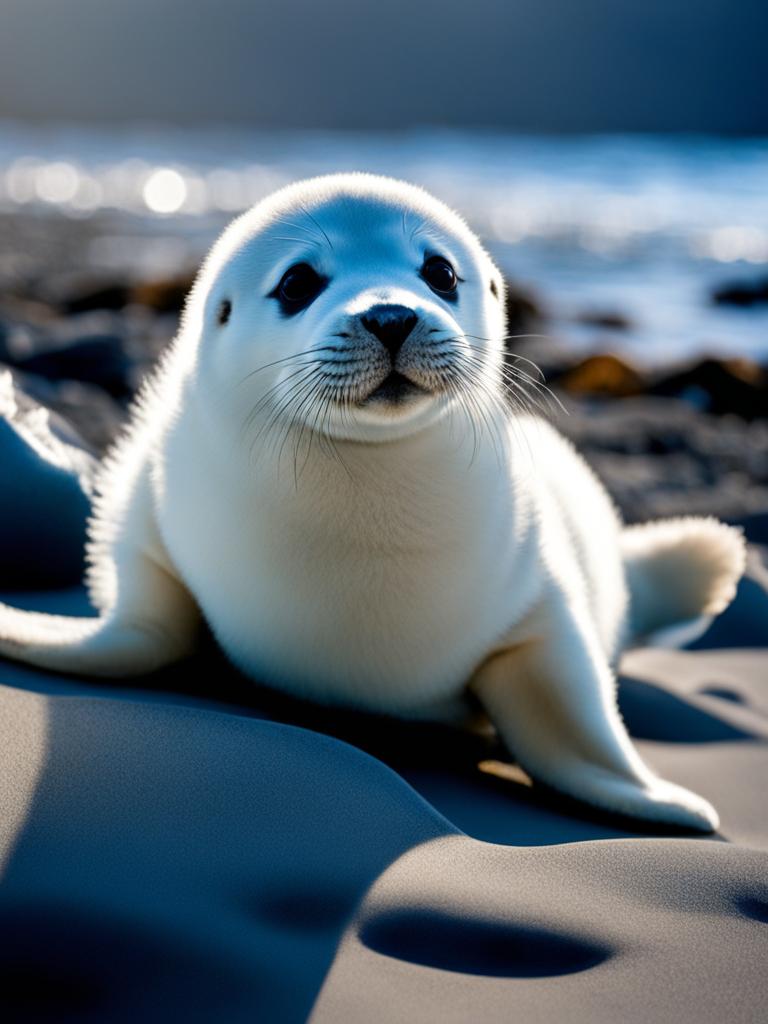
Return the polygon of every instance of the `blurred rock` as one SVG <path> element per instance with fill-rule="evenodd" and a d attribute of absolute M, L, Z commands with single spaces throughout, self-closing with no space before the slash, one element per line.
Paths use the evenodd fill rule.
<path fill-rule="evenodd" d="M 748 307 L 768 302 L 768 277 L 760 277 L 750 280 L 736 280 L 728 282 L 714 288 L 712 292 L 712 300 L 715 304 Z"/>
<path fill-rule="evenodd" d="M 28 283 L 17 299 L 29 300 L 32 294 L 62 314 L 75 315 L 99 311 L 121 312 L 131 304 L 143 306 L 158 314 L 179 313 L 194 281 L 194 275 L 187 273 L 169 277 L 151 278 L 136 282 L 127 275 L 116 277 L 106 277 L 88 272 L 79 271 L 50 277 L 44 282 L 33 281 Z"/>
<path fill-rule="evenodd" d="M 618 311 L 606 310 L 587 310 L 578 314 L 575 318 L 576 322 L 586 326 L 609 330 L 624 331 L 630 330 L 633 325 L 631 320 L 624 314 Z"/>
<path fill-rule="evenodd" d="M 746 359 L 705 359 L 680 371 L 658 379 L 649 390 L 651 394 L 681 398 L 688 401 L 703 411 L 716 415 L 732 413 L 746 420 L 768 417 L 768 373 L 759 365 Z"/>
<path fill-rule="evenodd" d="M 47 351 L 43 351 L 15 362 L 15 366 L 26 373 L 36 374 L 53 381 L 72 380 L 96 385 L 116 399 L 125 400 L 131 396 L 133 389 L 132 366 L 125 353 L 122 338 L 112 335 L 85 338 Z"/>
<path fill-rule="evenodd" d="M 74 435 L 70 429 L 58 430 L 55 419 L 15 387 L 8 371 L 0 374 L 0 579 L 4 588 L 56 587 L 77 583 L 83 572 L 86 519 L 91 511 L 87 492 L 95 461 L 84 450 L 73 443 Z"/>
<path fill-rule="evenodd" d="M 661 516 L 691 514 L 711 514 L 734 521 L 763 514 L 768 508 L 768 420 L 759 419 L 749 422 L 735 416 L 715 416 L 702 413 L 684 401 L 656 396 L 629 397 L 621 401 L 564 396 L 569 415 L 556 416 L 556 426 L 577 445 L 605 484 L 627 520 L 634 522 Z"/>
<path fill-rule="evenodd" d="M 97 310 L 122 310 L 130 300 L 131 290 L 124 282 L 112 282 L 88 287 L 73 294 L 67 298 L 62 299 L 59 304 L 62 312 L 73 314 Z"/>
<path fill-rule="evenodd" d="M 533 376 L 537 376 L 537 370 L 549 384 L 554 382 L 579 361 L 579 357 L 574 353 L 573 348 L 559 337 L 542 333 L 533 333 L 517 337 L 509 336 L 505 360 L 508 365 L 515 366 L 518 360 L 530 364 L 525 368 Z"/>
<path fill-rule="evenodd" d="M 768 417 L 768 371 L 749 359 L 705 359 L 673 371 L 644 371 L 614 353 L 595 354 L 577 361 L 555 346 L 550 359 L 544 349 L 543 365 L 549 382 L 570 395 L 623 398 L 646 394 L 683 400 L 698 410 L 717 416 L 732 414 L 747 420 Z"/>
<path fill-rule="evenodd" d="M 13 365 L 20 359 L 27 358 L 44 347 L 46 334 L 36 324 L 25 322 L 20 322 L 16 317 L 4 316 L 0 321 L 0 362 Z"/>
<path fill-rule="evenodd" d="M 619 397 L 626 397 L 643 393 L 647 389 L 648 379 L 641 371 L 615 354 L 608 353 L 589 356 L 554 377 L 559 388 L 571 394 Z"/>
<path fill-rule="evenodd" d="M 70 380 L 53 381 L 38 375 L 14 371 L 14 378 L 17 385 L 37 402 L 61 416 L 92 451 L 102 453 L 114 439 L 127 419 L 127 408 L 113 399 L 100 387 L 82 382 Z"/>
<path fill-rule="evenodd" d="M 158 313 L 179 313 L 182 309 L 194 281 L 194 275 L 181 275 L 175 277 L 146 282 L 135 286 L 130 292 L 130 301 L 151 309 Z"/>
<path fill-rule="evenodd" d="M 505 283 L 506 293 L 506 311 L 508 326 L 508 334 L 512 335 L 535 329 L 546 320 L 546 314 L 540 299 L 530 290 L 508 279 Z"/>

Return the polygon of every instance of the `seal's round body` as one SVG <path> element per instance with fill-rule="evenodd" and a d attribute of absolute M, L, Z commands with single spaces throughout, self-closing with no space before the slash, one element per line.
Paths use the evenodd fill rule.
<path fill-rule="evenodd" d="M 216 244 L 191 294 L 178 337 L 139 401 L 128 433 L 104 462 L 91 536 L 89 581 L 100 619 L 78 620 L 0 610 L 0 651 L 51 668 L 113 676 L 146 673 L 189 652 L 201 613 L 231 660 L 248 675 L 300 696 L 401 715 L 441 715 L 474 690 L 505 741 L 534 778 L 606 809 L 707 830 L 717 826 L 716 814 L 704 799 L 654 776 L 635 753 L 618 714 L 611 665 L 631 638 L 714 614 L 728 603 L 744 564 L 739 534 L 712 520 L 685 519 L 625 530 L 602 487 L 572 448 L 548 425 L 504 400 L 537 385 L 520 369 L 505 368 L 503 295 L 500 275 L 464 222 L 421 190 L 386 179 L 354 174 L 318 179 L 282 190 L 237 220 Z"/>

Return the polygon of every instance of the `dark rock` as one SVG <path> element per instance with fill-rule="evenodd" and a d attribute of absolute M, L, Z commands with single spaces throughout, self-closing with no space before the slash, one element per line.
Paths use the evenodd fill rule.
<path fill-rule="evenodd" d="M 650 435 L 645 438 L 644 450 L 647 454 L 654 455 L 668 455 L 674 453 L 685 453 L 687 449 L 686 439 L 677 432 L 668 430 L 663 430 L 658 434 L 654 435 Z"/>
<path fill-rule="evenodd" d="M 18 383 L 27 395 L 57 414 L 74 429 L 75 433 L 94 451 L 101 452 L 111 443 L 126 421 L 126 404 L 115 401 L 100 387 L 79 381 L 67 380 L 54 381 L 38 375 L 14 371 Z"/>
<path fill-rule="evenodd" d="M 558 387 L 572 394 L 623 397 L 641 394 L 646 390 L 648 382 L 642 372 L 616 355 L 608 353 L 589 356 L 564 372 L 557 379 Z"/>
<path fill-rule="evenodd" d="M 768 375 L 762 367 L 746 359 L 705 359 L 683 370 L 658 379 L 648 391 L 653 394 L 666 397 L 677 397 L 688 401 L 700 410 L 714 415 L 735 414 L 746 420 L 768 417 Z"/>
<path fill-rule="evenodd" d="M 41 329 L 35 324 L 21 320 L 17 317 L 12 315 L 6 315 L 0 323 L 0 362 L 13 365 L 20 359 L 28 357 L 42 347 L 46 347 L 48 333 Z"/>
<path fill-rule="evenodd" d="M 147 307 L 158 313 L 179 313 L 182 309 L 194 281 L 194 275 L 180 275 L 175 277 L 147 282 L 137 285 L 131 290 L 130 297 L 131 302 Z"/>
<path fill-rule="evenodd" d="M 644 395 L 620 400 L 567 397 L 568 415 L 556 416 L 556 425 L 576 444 L 605 484 L 627 521 L 635 522 L 657 517 L 690 514 L 711 515 L 758 524 L 768 505 L 768 418 L 748 422 L 736 416 L 719 417 L 706 414 L 678 399 Z M 752 527 L 751 539 L 757 539 L 758 527 Z"/>
<path fill-rule="evenodd" d="M 751 280 L 739 280 L 728 282 L 714 288 L 712 292 L 712 300 L 715 304 L 748 307 L 768 302 L 768 277 L 762 277 Z"/>
<path fill-rule="evenodd" d="M 61 300 L 59 306 L 62 311 L 69 314 L 74 314 L 98 310 L 112 310 L 117 311 L 123 309 L 130 299 L 130 288 L 123 282 L 113 282 L 93 286 L 85 289 Z"/>
<path fill-rule="evenodd" d="M 9 374 L 0 380 L 0 494 L 0 583 L 7 588 L 56 587 L 78 583 L 83 571 L 86 520 L 90 512 L 90 504 L 83 487 L 82 480 L 92 464 L 88 454 L 54 435 L 49 421 L 26 396 L 21 396 L 11 385 Z"/>
<path fill-rule="evenodd" d="M 631 320 L 621 312 L 608 310 L 586 310 L 576 316 L 576 322 L 586 326 L 609 330 L 624 331 L 630 330 L 633 325 Z"/>
<path fill-rule="evenodd" d="M 180 313 L 195 278 L 187 273 L 174 276 L 136 283 L 125 280 L 103 280 L 62 278 L 47 287 L 51 300 L 60 311 L 67 314 L 78 314 L 100 310 L 121 311 L 129 304 L 138 304 L 159 313 Z"/>
<path fill-rule="evenodd" d="M 547 317 L 540 301 L 536 295 L 522 286 L 508 280 L 506 284 L 506 311 L 508 327 L 508 333 L 512 335 L 530 330 L 541 324 Z"/>
<path fill-rule="evenodd" d="M 522 368 L 535 377 L 542 375 L 547 384 L 555 381 L 579 361 L 569 343 L 555 336 L 542 333 L 528 333 L 521 336 L 510 335 L 507 342 L 505 360 L 509 366 L 516 366 L 518 360 L 525 364 Z"/>
<path fill-rule="evenodd" d="M 130 397 L 133 390 L 132 367 L 124 352 L 122 338 L 108 335 L 85 338 L 47 351 L 43 351 L 15 362 L 16 366 L 25 372 L 40 375 L 50 380 L 74 380 L 97 385 L 115 398 L 122 400 Z"/>

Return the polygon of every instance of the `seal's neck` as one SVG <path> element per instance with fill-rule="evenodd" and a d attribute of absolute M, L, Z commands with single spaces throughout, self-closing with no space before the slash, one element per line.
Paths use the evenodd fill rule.
<path fill-rule="evenodd" d="M 288 438 L 281 453 L 268 445 L 255 459 L 256 489 L 263 495 L 267 488 L 285 512 L 290 509 L 303 519 L 328 520 L 330 525 L 341 520 L 395 524 L 399 522 L 412 531 L 415 524 L 434 525 L 436 517 L 482 516 L 482 510 L 497 502 L 499 488 L 509 492 L 511 479 L 508 469 L 511 455 L 507 423 L 490 420 L 482 426 L 456 418 L 435 423 L 408 437 L 381 443 L 335 441 L 317 436 Z"/>

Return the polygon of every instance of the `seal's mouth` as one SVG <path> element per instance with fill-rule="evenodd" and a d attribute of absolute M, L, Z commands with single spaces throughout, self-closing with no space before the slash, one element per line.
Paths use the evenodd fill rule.
<path fill-rule="evenodd" d="M 427 389 L 415 383 L 398 371 L 393 369 L 388 375 L 360 404 L 365 405 L 377 403 L 386 403 L 396 405 L 400 405 L 417 396 L 423 396 L 430 393 Z"/>

